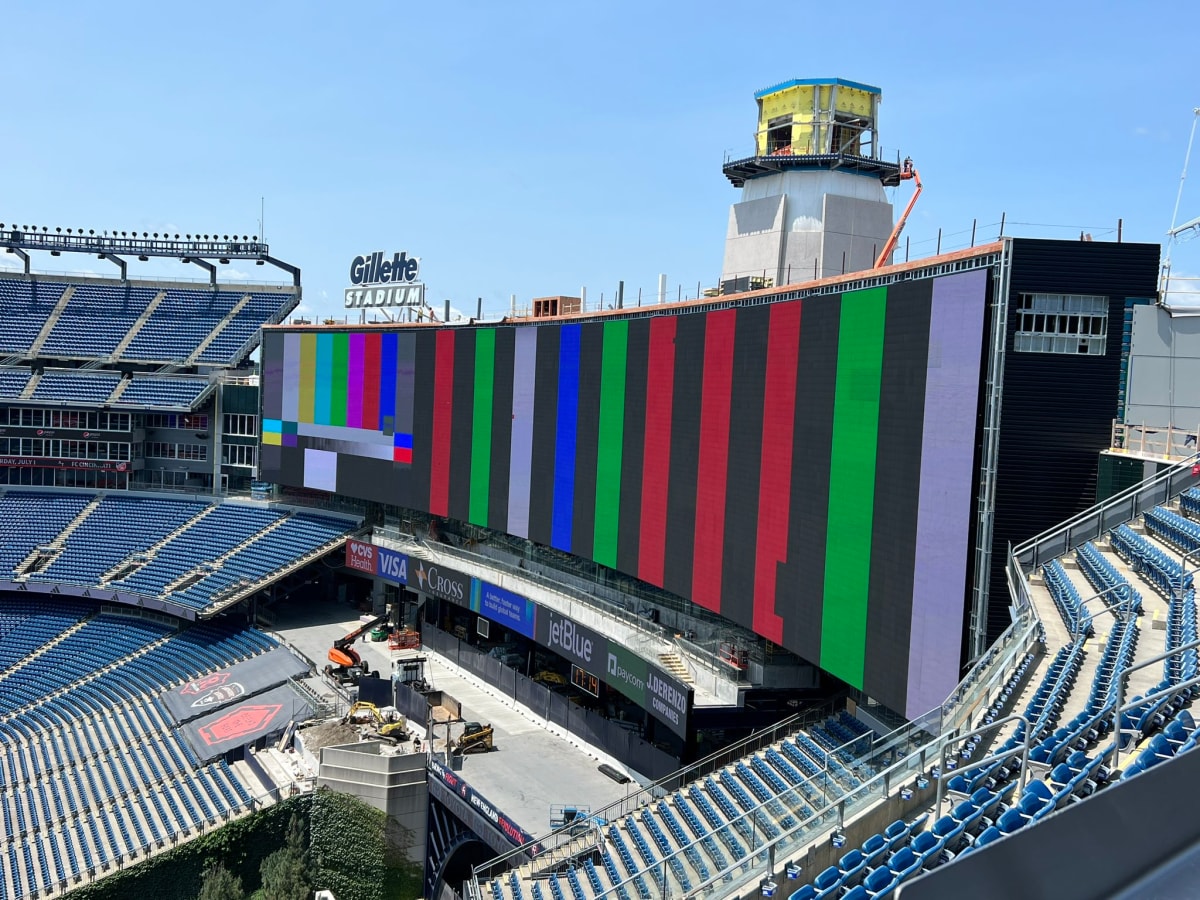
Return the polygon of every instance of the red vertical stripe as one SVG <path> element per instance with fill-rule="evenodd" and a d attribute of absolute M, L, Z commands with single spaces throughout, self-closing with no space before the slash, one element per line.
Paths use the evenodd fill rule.
<path fill-rule="evenodd" d="M 661 587 L 663 583 L 673 400 L 673 383 L 677 316 L 651 318 L 649 333 L 645 430 L 638 564 L 638 579 Z"/>
<path fill-rule="evenodd" d="M 450 457 L 454 371 L 454 330 L 447 328 L 437 331 L 435 370 L 432 447 L 431 452 L 429 512 L 435 515 L 448 516 L 448 505 L 450 474 Z"/>
<path fill-rule="evenodd" d="M 753 631 L 776 643 L 783 643 L 783 621 L 775 612 L 777 566 L 786 559 L 789 525 L 794 427 L 801 311 L 801 302 L 793 301 L 772 306 L 768 338 L 765 380 L 753 611 Z"/>
<path fill-rule="evenodd" d="M 693 601 L 713 611 L 720 612 L 720 604 L 728 461 L 730 414 L 736 309 L 707 313 L 706 319 L 695 522 L 692 591 Z"/>
<path fill-rule="evenodd" d="M 362 428 L 374 430 L 381 428 L 379 417 L 380 387 L 380 377 L 382 333 L 376 331 L 365 334 L 362 410 Z"/>

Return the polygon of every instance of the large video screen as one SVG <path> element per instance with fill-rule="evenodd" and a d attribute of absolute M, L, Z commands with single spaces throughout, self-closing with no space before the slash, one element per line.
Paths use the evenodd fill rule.
<path fill-rule="evenodd" d="M 262 479 L 385 502 L 502 531 L 602 563 L 670 591 L 745 626 L 911 717 L 937 706 L 957 683 L 969 581 L 989 273 L 981 270 L 802 300 L 636 317 L 495 326 L 266 329 L 263 344 Z"/>

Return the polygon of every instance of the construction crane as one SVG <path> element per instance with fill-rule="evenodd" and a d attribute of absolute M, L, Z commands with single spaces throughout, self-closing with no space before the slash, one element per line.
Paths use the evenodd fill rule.
<path fill-rule="evenodd" d="M 905 158 L 897 178 L 896 185 L 903 180 L 913 180 L 915 184 L 915 190 L 905 209 L 895 225 L 882 251 L 875 261 L 874 268 L 878 269 L 886 265 L 895 247 L 899 237 L 923 189 L 923 184 L 911 158 Z"/>
<path fill-rule="evenodd" d="M 358 638 L 380 625 L 388 622 L 390 618 L 390 609 L 381 615 L 361 625 L 343 637 L 335 640 L 328 652 L 328 658 L 331 664 L 325 667 L 325 673 L 342 684 L 356 684 L 359 678 L 370 674 L 369 665 L 363 661 L 353 645 Z"/>

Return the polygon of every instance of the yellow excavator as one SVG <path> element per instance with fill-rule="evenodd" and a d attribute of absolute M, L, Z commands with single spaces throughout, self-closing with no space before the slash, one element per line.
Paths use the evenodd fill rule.
<path fill-rule="evenodd" d="M 343 720 L 343 724 L 354 724 L 361 718 L 361 714 L 366 713 L 375 723 L 377 736 L 396 742 L 403 742 L 410 738 L 405 717 L 401 715 L 394 721 L 388 721 L 375 704 L 365 701 L 357 701 L 350 708 Z"/>
<path fill-rule="evenodd" d="M 482 724 L 478 722 L 465 722 L 463 734 L 453 743 L 452 751 L 459 754 L 486 752 L 494 750 L 493 735 L 493 728 L 488 724 Z"/>

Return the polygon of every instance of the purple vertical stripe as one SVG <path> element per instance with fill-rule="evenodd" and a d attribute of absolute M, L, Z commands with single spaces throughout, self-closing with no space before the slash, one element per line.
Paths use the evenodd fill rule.
<path fill-rule="evenodd" d="M 365 333 L 358 332 L 349 334 L 346 427 L 363 428 L 362 418 L 365 363 Z M 370 423 L 370 427 L 374 428 L 376 423 Z"/>
<path fill-rule="evenodd" d="M 280 419 L 295 422 L 299 422 L 299 387 L 301 380 L 301 345 L 300 334 L 295 332 L 284 333 L 284 353 L 282 393 L 283 397 Z"/>
<path fill-rule="evenodd" d="M 906 716 L 912 719 L 941 704 L 956 686 L 971 547 L 967 543 L 973 507 L 974 448 L 979 391 L 986 283 L 985 269 L 935 279 L 933 289 L 926 387 L 913 592 Z"/>
<path fill-rule="evenodd" d="M 515 333 L 511 444 L 508 509 L 508 533 L 528 538 L 530 488 L 530 470 L 532 451 L 537 327 L 517 327 Z"/>

